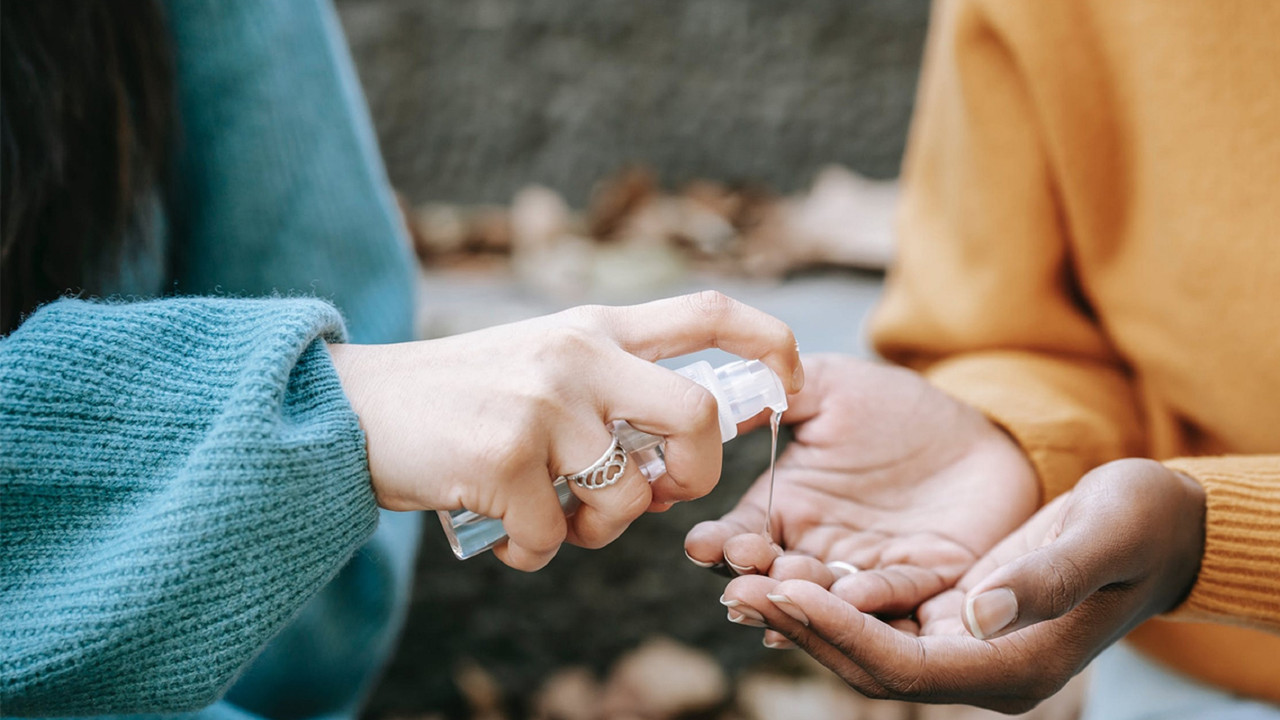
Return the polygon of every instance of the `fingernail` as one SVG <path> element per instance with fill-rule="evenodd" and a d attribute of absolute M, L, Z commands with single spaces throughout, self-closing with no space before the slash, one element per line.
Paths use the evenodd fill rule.
<path fill-rule="evenodd" d="M 742 605 L 741 601 L 734 599 L 728 599 L 722 594 L 719 599 L 720 603 L 727 608 L 733 608 Z"/>
<path fill-rule="evenodd" d="M 860 569 L 847 562 L 839 561 L 831 561 L 826 564 L 836 578 L 840 578 L 849 575 L 858 573 Z"/>
<path fill-rule="evenodd" d="M 737 577 L 737 574 L 727 567 L 726 563 L 719 563 L 712 566 L 709 570 L 713 573 L 720 576 L 731 579 Z"/>
<path fill-rule="evenodd" d="M 746 606 L 742 607 L 729 609 L 727 612 L 727 619 L 731 622 L 742 625 L 752 627 L 762 628 L 766 627 L 763 618 L 759 613 L 752 609 Z"/>
<path fill-rule="evenodd" d="M 790 642 L 785 640 L 773 641 L 766 636 L 762 641 L 763 645 L 767 648 L 777 650 L 783 650 L 791 648 L 795 646 Z"/>
<path fill-rule="evenodd" d="M 754 574 L 757 569 L 753 566 L 739 566 L 726 557 L 726 561 L 729 566 L 739 574 Z"/>
<path fill-rule="evenodd" d="M 966 604 L 965 612 L 971 632 L 977 639 L 984 640 L 990 638 L 1006 628 L 1014 622 L 1018 613 L 1017 598 L 1013 591 L 1007 587 L 987 591 L 969 600 Z"/>
<path fill-rule="evenodd" d="M 802 610 L 787 596 L 783 594 L 767 594 L 766 597 L 775 604 L 778 609 L 792 618 L 806 626 L 810 624 L 809 620 Z"/>
<path fill-rule="evenodd" d="M 689 561 L 697 566 L 706 569 L 708 569 L 713 567 L 717 564 L 713 562 L 705 562 L 697 560 L 690 556 L 686 549 L 685 554 Z"/>
<path fill-rule="evenodd" d="M 799 392 L 803 387 L 805 379 L 803 367 L 802 365 L 798 365 L 793 373 L 792 385 L 795 392 Z"/>

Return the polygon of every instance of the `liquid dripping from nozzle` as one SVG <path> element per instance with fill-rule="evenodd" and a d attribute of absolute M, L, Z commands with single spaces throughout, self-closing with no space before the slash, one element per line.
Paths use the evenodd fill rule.
<path fill-rule="evenodd" d="M 773 411 L 770 422 L 772 438 L 770 466 L 769 494 L 764 523 L 763 534 L 770 542 L 774 542 L 771 527 L 772 508 L 775 482 L 776 460 L 780 419 L 782 415 L 782 411 Z"/>

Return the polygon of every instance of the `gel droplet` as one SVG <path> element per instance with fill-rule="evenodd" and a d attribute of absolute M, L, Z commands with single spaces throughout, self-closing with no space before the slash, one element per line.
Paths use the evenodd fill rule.
<path fill-rule="evenodd" d="M 763 531 L 763 535 L 773 541 L 771 525 L 772 508 L 776 475 L 776 460 L 780 419 L 782 415 L 782 411 L 774 411 L 770 420 L 770 425 L 772 436 L 770 463 L 769 493 Z"/>

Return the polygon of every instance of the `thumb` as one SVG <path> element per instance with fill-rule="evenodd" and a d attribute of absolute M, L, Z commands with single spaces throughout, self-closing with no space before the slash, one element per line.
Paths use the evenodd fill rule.
<path fill-rule="evenodd" d="M 1064 534 L 1047 544 L 1017 558 L 997 569 L 968 593 L 964 604 L 963 621 L 972 635 L 981 640 L 992 639 L 1029 626 L 1065 615 L 1102 587 L 1123 580 L 1123 572 L 1111 562 L 1104 543 L 1096 533 L 1067 530 Z"/>

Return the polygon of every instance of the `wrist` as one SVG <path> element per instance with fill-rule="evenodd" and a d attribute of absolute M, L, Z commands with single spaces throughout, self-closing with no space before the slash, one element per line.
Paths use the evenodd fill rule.
<path fill-rule="evenodd" d="M 1024 484 L 1030 496 L 1035 499 L 1035 508 L 1042 507 L 1050 498 L 1046 498 L 1044 490 L 1037 468 L 1030 455 L 1017 438 L 1009 429 L 984 414 L 984 418 L 998 435 L 1000 439 L 1010 447 L 1017 455 L 1021 461 L 1022 470 L 1017 474 L 1025 480 Z"/>
<path fill-rule="evenodd" d="M 356 413 L 361 416 L 361 405 L 359 401 L 363 395 L 361 384 L 358 379 L 360 375 L 359 369 L 361 357 L 361 346 L 344 343 L 336 343 L 328 342 L 326 346 L 344 392 Z"/>
<path fill-rule="evenodd" d="M 370 379 L 368 351 L 376 346 L 355 345 L 347 343 L 328 343 L 327 347 L 334 367 L 345 395 L 357 417 L 360 428 L 365 435 L 366 449 L 370 448 L 369 437 L 371 430 L 371 419 L 369 377 Z"/>
<path fill-rule="evenodd" d="M 1190 594 L 1197 580 L 1204 551 L 1205 537 L 1206 494 L 1203 486 L 1192 477 L 1180 471 L 1166 468 L 1172 477 L 1175 490 L 1180 501 L 1178 505 L 1181 510 L 1176 526 L 1184 531 L 1177 534 L 1181 542 L 1172 571 L 1171 585 L 1174 589 L 1172 600 L 1161 612 L 1167 612 L 1182 604 Z"/>

